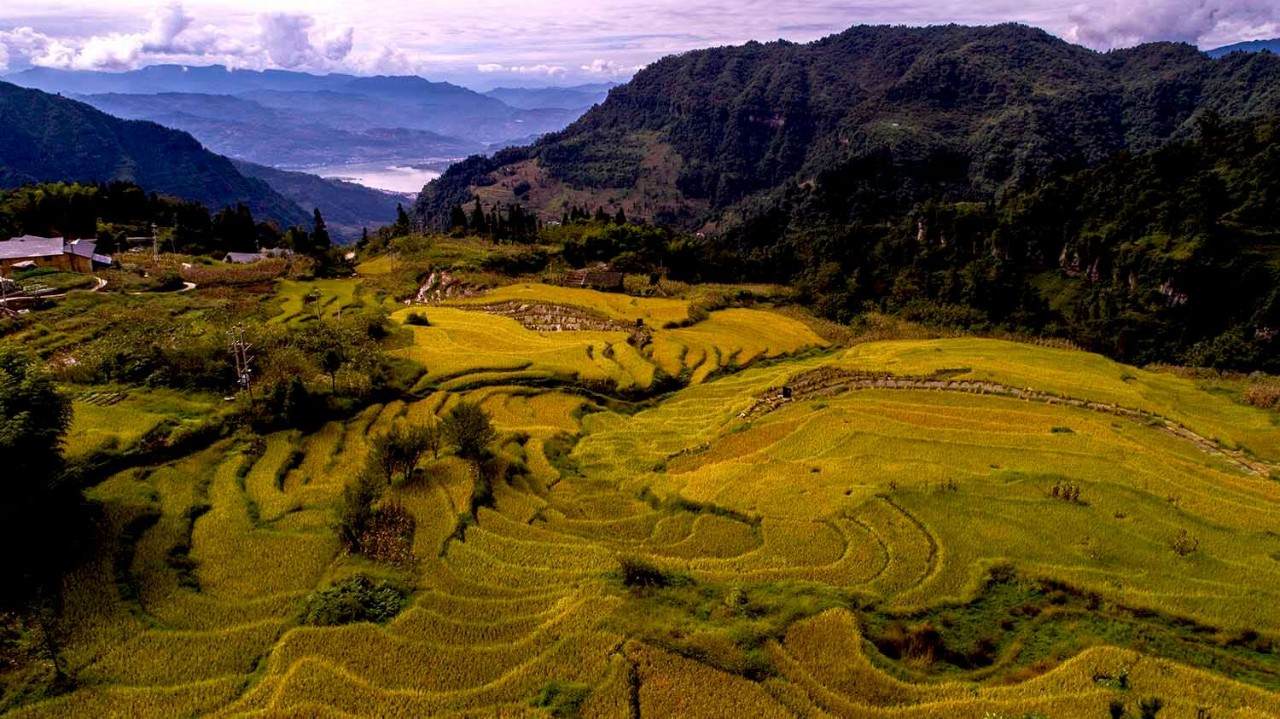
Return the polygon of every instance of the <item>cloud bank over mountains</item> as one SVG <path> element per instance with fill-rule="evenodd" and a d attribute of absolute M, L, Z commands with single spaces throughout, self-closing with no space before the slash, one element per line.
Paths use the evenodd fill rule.
<path fill-rule="evenodd" d="M 861 23 L 913 24 L 1025 22 L 1096 49 L 1121 47 L 1154 40 L 1182 41 L 1208 47 L 1280 35 L 1280 1 L 1260 0 L 711 0 L 694 4 L 679 0 L 551 0 L 543 3 L 508 0 L 385 0 L 376 11 L 344 0 L 192 0 L 156 5 L 153 0 L 103 0 L 91 6 L 85 1 L 7 0 L 0 7 L 0 72 L 35 66 L 79 70 L 123 70 L 163 63 L 369 74 L 417 74 L 480 85 L 505 83 L 552 84 L 623 79 L 664 55 L 696 48 L 778 38 L 805 42 Z"/>

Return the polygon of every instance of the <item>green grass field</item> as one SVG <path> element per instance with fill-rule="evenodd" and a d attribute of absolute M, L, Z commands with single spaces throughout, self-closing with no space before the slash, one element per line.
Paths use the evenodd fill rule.
<path fill-rule="evenodd" d="M 886 717 L 1141 717 L 1160 701 L 1159 718 L 1280 716 L 1280 481 L 1243 470 L 1226 452 L 1242 450 L 1259 463 L 1280 462 L 1278 415 L 1242 406 L 1175 376 L 1123 366 L 1094 355 L 991 340 L 886 341 L 832 349 L 801 322 L 764 309 L 723 309 L 686 328 L 655 329 L 687 318 L 689 304 L 534 285 L 512 285 L 480 298 L 426 309 L 431 326 L 405 326 L 413 341 L 398 352 L 428 369 L 415 394 L 318 429 L 268 434 L 254 452 L 242 434 L 165 464 L 122 471 L 90 492 L 102 507 L 100 552 L 68 578 L 67 659 L 80 683 L 64 694 L 32 703 L 4 694 L 11 717 L 189 716 Z M 402 612 L 387 622 L 306 627 L 300 619 L 309 594 L 359 572 L 392 571 L 343 554 L 330 526 L 343 488 L 364 463 L 369 438 L 397 421 L 432 422 L 463 398 L 482 404 L 503 436 L 497 450 L 514 469 L 491 485 L 491 501 L 471 513 L 478 472 L 452 454 L 422 459 L 420 477 L 390 492 L 416 519 L 412 594 Z M 871 388 L 815 394 L 752 414 L 762 398 L 821 368 L 999 384 L 1095 403 L 1093 407 L 951 390 Z M 201 402 L 138 392 L 111 408 L 79 402 L 71 452 L 87 452 L 113 436 L 124 445 L 171 416 L 199 410 Z M 651 343 L 636 349 L 622 332 L 540 332 L 466 307 L 500 299 L 565 304 L 654 328 Z M 281 322 L 308 322 L 303 297 L 317 286 L 322 314 L 367 302 L 356 281 L 281 284 Z M 608 393 L 650 388 L 661 374 L 679 382 L 640 404 L 606 402 Z M 1099 405 L 1146 411 L 1161 421 L 1139 421 Z M 1203 442 L 1169 431 L 1164 419 L 1185 427 Z"/>

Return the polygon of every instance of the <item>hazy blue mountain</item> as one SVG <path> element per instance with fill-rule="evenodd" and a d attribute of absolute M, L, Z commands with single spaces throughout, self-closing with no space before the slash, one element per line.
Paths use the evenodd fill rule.
<path fill-rule="evenodd" d="M 150 122 L 121 120 L 81 102 L 0 82 L 0 187 L 15 187 L 30 183 L 66 181 L 89 183 L 120 180 L 134 183 L 149 191 L 197 201 L 213 210 L 243 202 L 257 217 L 274 219 L 286 226 L 309 221 L 309 214 L 261 180 L 243 176 L 228 159 L 207 150 L 191 135 Z"/>
<path fill-rule="evenodd" d="M 612 88 L 618 85 L 614 83 L 600 83 L 565 87 L 525 88 L 497 88 L 483 94 L 501 101 L 510 106 L 522 109 L 548 109 L 585 110 L 604 101 Z"/>
<path fill-rule="evenodd" d="M 67 94 L 95 94 L 110 93 L 149 94 L 171 92 L 226 94 L 255 90 L 272 90 L 287 91 L 336 89 L 358 78 L 339 74 L 320 76 L 297 72 L 273 70 L 261 71 L 237 69 L 233 70 L 222 66 L 189 67 L 177 65 L 158 65 L 125 72 L 75 71 L 36 67 L 8 76 L 5 80 L 24 87 Z"/>
<path fill-rule="evenodd" d="M 116 94 L 77 96 L 82 100 L 105 112 L 122 118 L 147 120 L 189 132 L 214 152 L 256 163 L 285 168 L 300 168 L 336 165 L 352 162 L 393 164 L 422 161 L 427 158 L 454 158 L 483 151 L 484 145 L 423 130 L 377 128 L 361 117 L 329 117 L 325 123 L 313 113 L 278 107 L 267 107 L 255 101 L 234 96 L 181 93 L 165 93 L 152 95 Z"/>
<path fill-rule="evenodd" d="M 6 80 L 25 87 L 76 96 L 179 94 L 183 95 L 232 96 L 292 115 L 288 125 L 316 124 L 353 132 L 390 128 L 434 133 L 464 140 L 454 152 L 430 148 L 419 159 L 451 154 L 458 156 L 479 150 L 473 143 L 498 146 L 563 129 L 593 103 L 546 107 L 514 107 L 499 100 L 450 83 L 434 82 L 415 76 L 358 77 L 344 74 L 316 75 L 287 71 L 230 70 L 221 66 L 195 67 L 160 65 L 127 72 L 83 72 L 35 68 L 11 75 Z M 183 109 L 165 113 L 150 105 L 144 113 L 136 102 L 128 111 L 122 99 L 111 100 L 112 108 L 202 134 L 211 130 L 207 122 L 192 127 L 178 121 L 177 112 L 218 120 L 210 113 L 231 107 L 224 99 L 209 100 L 210 108 L 193 110 L 197 100 L 187 98 Z M 275 166 L 301 164 L 268 154 L 240 155 L 238 150 L 226 149 L 237 156 Z M 279 132 L 278 118 L 272 118 L 266 128 L 225 128 L 227 137 L 242 132 L 255 134 L 262 130 Z M 231 121 L 266 122 L 270 116 L 259 114 L 256 118 L 232 116 Z M 315 139 L 334 148 L 347 140 Z M 419 142 L 434 142 L 431 138 L 418 137 Z"/>
<path fill-rule="evenodd" d="M 1206 51 L 1212 57 L 1219 58 L 1224 56 L 1233 52 L 1257 52 L 1268 51 L 1276 54 L 1280 54 L 1280 38 L 1275 39 L 1248 41 L 1234 44 Z"/>

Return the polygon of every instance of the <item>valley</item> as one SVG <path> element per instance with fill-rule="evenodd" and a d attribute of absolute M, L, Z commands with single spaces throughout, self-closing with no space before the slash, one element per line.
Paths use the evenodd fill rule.
<path fill-rule="evenodd" d="M 1071 24 L 1031 28 L 981 0 L 964 10 L 992 24 L 960 26 L 940 3 L 857 9 L 882 25 L 852 25 L 836 5 L 571 7 L 507 2 L 463 8 L 199 8 L 201 23 L 179 3 L 156 7 L 136 33 L 137 11 L 109 1 L 89 14 L 57 3 L 31 11 L 0 7 L 0 583 L 0 718 L 397 717 L 929 719 L 1264 719 L 1280 713 L 1280 67 L 1271 40 L 1280 12 L 1260 3 L 1018 9 Z M 359 12 L 361 30 L 333 19 Z"/>

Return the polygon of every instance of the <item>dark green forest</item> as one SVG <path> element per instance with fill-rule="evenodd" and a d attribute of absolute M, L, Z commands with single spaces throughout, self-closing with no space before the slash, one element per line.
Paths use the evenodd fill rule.
<path fill-rule="evenodd" d="M 215 208 L 243 204 L 257 216 L 288 226 L 306 221 L 307 215 L 300 207 L 271 188 L 266 182 L 240 174 L 230 160 L 207 150 L 190 135 L 149 122 L 119 120 L 77 101 L 0 82 L 0 177 L 0 189 L 44 182 L 106 183 L 120 181 L 139 185 L 150 191 L 194 201 Z"/>
<path fill-rule="evenodd" d="M 461 162 L 423 191 L 414 210 L 421 222 L 442 229 L 513 164 L 533 160 L 548 177 L 603 198 L 652 174 L 637 138 L 655 137 L 679 155 L 679 167 L 667 169 L 679 197 L 702 214 L 632 218 L 682 230 L 678 254 L 663 257 L 652 266 L 682 278 L 791 282 L 820 313 L 843 322 L 870 308 L 941 326 L 1058 336 L 1129 362 L 1180 362 L 1234 369 L 1277 368 L 1275 329 L 1276 123 L 1280 110 L 1280 59 L 1267 53 L 1211 58 L 1188 45 L 1160 43 L 1106 53 L 1093 52 L 1023 25 L 989 27 L 858 27 L 807 45 L 779 42 L 692 52 L 655 62 L 568 129 L 535 144 Z M 561 217 L 563 206 L 525 208 L 544 221 Z"/>

